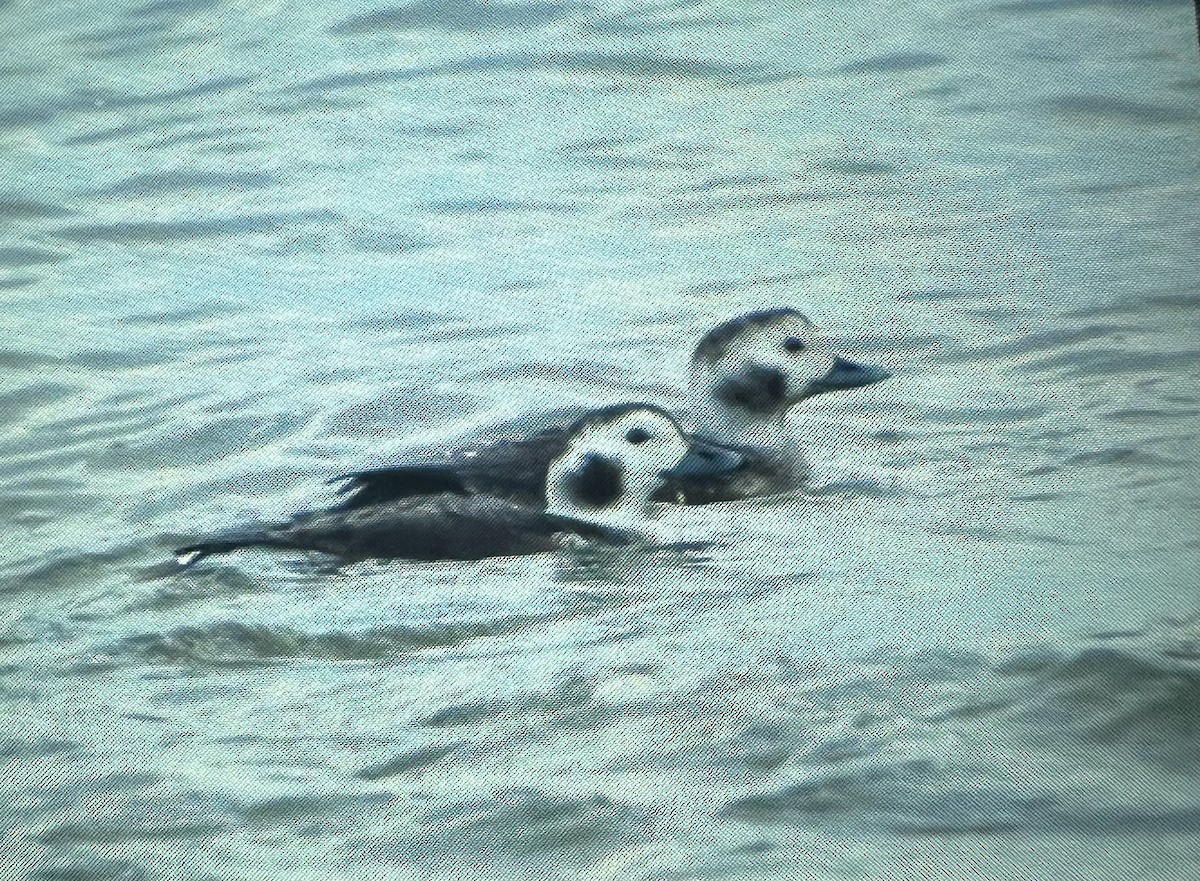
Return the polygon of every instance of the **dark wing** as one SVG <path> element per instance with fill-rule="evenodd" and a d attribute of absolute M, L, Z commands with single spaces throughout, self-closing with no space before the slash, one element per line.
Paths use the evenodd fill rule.
<path fill-rule="evenodd" d="M 329 482 L 344 482 L 338 492 L 345 497 L 334 506 L 335 510 L 346 511 L 383 504 L 409 497 L 450 493 L 461 495 L 469 494 L 466 484 L 452 465 L 415 465 L 384 467 L 339 475 Z"/>
<path fill-rule="evenodd" d="M 531 505 L 543 504 L 546 474 L 551 463 L 566 450 L 570 422 L 544 428 L 532 436 L 506 439 L 480 445 L 464 447 L 446 453 L 443 460 L 419 460 L 344 474 L 332 479 L 345 482 L 340 491 L 344 497 L 336 506 L 336 510 L 349 511 L 418 496 L 446 493 L 461 495 L 489 494 Z"/>
<path fill-rule="evenodd" d="M 351 560 L 373 558 L 400 558 L 416 560 L 475 560 L 490 557 L 528 554 L 551 550 L 558 546 L 555 530 L 544 518 L 540 509 L 485 495 L 444 494 L 404 499 L 360 509 L 320 511 L 298 517 L 286 528 L 287 546 L 322 551 Z"/>

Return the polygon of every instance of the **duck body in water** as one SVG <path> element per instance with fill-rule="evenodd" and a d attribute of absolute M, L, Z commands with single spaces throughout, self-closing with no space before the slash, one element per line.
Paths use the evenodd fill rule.
<path fill-rule="evenodd" d="M 793 490 L 805 484 L 810 471 L 801 440 L 788 425 L 787 414 L 800 402 L 817 395 L 867 386 L 890 378 L 890 372 L 879 366 L 858 364 L 834 353 L 808 318 L 793 308 L 783 307 L 744 314 L 719 325 L 701 337 L 690 360 L 687 421 L 693 427 L 690 440 L 739 453 L 744 464 L 738 469 L 721 473 L 674 475 L 655 492 L 656 501 L 690 504 L 702 504 L 771 495 Z M 550 463 L 566 449 L 573 420 L 578 419 L 583 408 L 567 408 L 493 427 L 488 437 L 434 453 L 412 454 L 407 461 L 341 475 L 343 498 L 338 507 L 347 510 L 435 492 L 494 495 L 528 504 L 539 503 Z"/>
<path fill-rule="evenodd" d="M 700 474 L 719 474 L 742 466 L 738 453 L 689 440 L 669 412 L 652 405 L 630 403 L 591 411 L 568 426 L 566 443 L 550 464 L 538 503 L 527 503 L 491 494 L 429 483 L 425 493 L 301 514 L 281 524 L 215 536 L 177 549 L 176 557 L 186 567 L 208 556 L 254 547 L 320 551 L 349 561 L 371 558 L 401 558 L 413 560 L 472 560 L 548 552 L 574 539 L 617 544 L 653 539 L 652 497 L 665 481 Z"/>
<path fill-rule="evenodd" d="M 819 395 L 862 388 L 891 378 L 891 372 L 882 366 L 857 363 L 837 353 L 807 316 L 788 306 L 747 313 L 718 325 L 700 339 L 689 362 L 688 417 L 697 435 L 741 451 L 746 461 L 736 472 L 681 482 L 680 491 L 687 504 L 703 504 L 772 495 L 795 490 L 806 484 L 810 474 L 806 439 L 797 432 L 788 417 L 800 403 Z"/>

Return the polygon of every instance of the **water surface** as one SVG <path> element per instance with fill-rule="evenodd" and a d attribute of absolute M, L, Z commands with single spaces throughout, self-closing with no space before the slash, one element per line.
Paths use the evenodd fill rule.
<path fill-rule="evenodd" d="M 0 854 L 5 878 L 1179 878 L 1200 875 L 1197 413 L 1200 157 L 1196 24 L 1191 3 L 1107 0 L 832 3 L 753 8 L 737 3 L 310 4 L 183 0 L 116 3 L 0 2 Z M 688 349 L 708 326 L 752 307 L 802 307 L 853 355 L 894 369 L 890 383 L 813 401 L 796 417 L 817 471 L 810 494 L 688 511 L 685 527 L 718 539 L 707 551 L 548 556 L 467 564 L 330 566 L 302 556 L 244 553 L 165 580 L 139 576 L 185 536 L 325 502 L 331 473 L 547 404 L 644 398 L 677 405 Z"/>

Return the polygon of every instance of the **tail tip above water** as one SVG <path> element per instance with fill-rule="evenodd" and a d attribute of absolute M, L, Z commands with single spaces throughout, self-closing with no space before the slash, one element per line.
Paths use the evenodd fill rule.
<path fill-rule="evenodd" d="M 174 558 L 177 565 L 181 568 L 188 568 L 205 556 L 207 551 L 200 547 L 178 548 L 174 553 Z"/>

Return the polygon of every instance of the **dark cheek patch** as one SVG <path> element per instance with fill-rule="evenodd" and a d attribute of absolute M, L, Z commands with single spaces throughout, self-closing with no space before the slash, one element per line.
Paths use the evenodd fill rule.
<path fill-rule="evenodd" d="M 744 370 L 725 379 L 716 389 L 716 396 L 724 402 L 732 406 L 756 413 L 767 413 L 779 408 L 786 396 L 786 379 L 780 371 L 760 368 Z"/>
<path fill-rule="evenodd" d="M 738 376 L 733 376 L 722 381 L 716 390 L 716 396 L 723 402 L 737 407 L 748 408 L 753 397 L 752 389 Z"/>
<path fill-rule="evenodd" d="M 611 505 L 622 496 L 624 489 L 622 468 L 607 459 L 593 459 L 573 475 L 570 482 L 571 495 L 581 506 L 591 508 L 601 508 Z"/>

